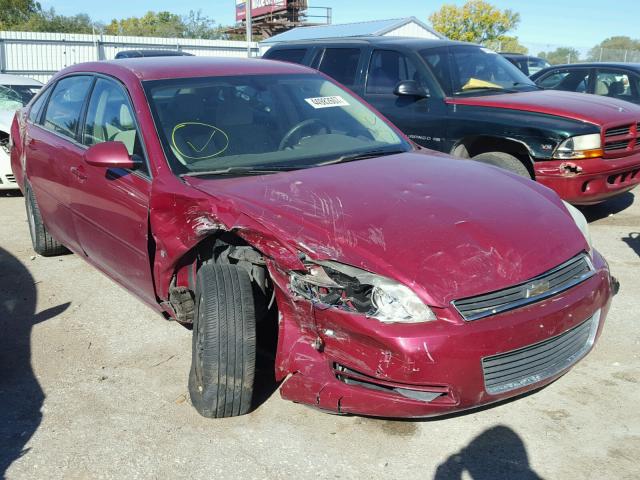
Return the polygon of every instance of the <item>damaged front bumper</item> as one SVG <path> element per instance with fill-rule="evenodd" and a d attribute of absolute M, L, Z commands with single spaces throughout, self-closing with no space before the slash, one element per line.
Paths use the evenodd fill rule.
<path fill-rule="evenodd" d="M 597 273 L 584 282 L 558 295 L 528 306 L 475 321 L 464 321 L 453 307 L 435 310 L 439 320 L 422 324 L 384 324 L 360 315 L 333 309 L 318 309 L 305 300 L 286 298 L 279 292 L 281 311 L 279 348 L 277 359 L 277 377 L 286 378 L 281 388 L 283 398 L 337 413 L 406 418 L 436 416 L 492 403 L 536 389 L 557 379 L 589 351 L 600 333 L 609 307 L 613 285 L 605 261 L 595 251 L 594 264 Z M 509 369 L 536 367 L 523 383 L 498 387 L 490 386 L 488 368 L 497 362 L 503 364 L 505 354 L 521 354 Z M 562 352 L 574 347 L 573 353 L 553 368 L 545 352 Z M 537 348 L 532 358 L 523 357 L 521 353 Z"/>
<path fill-rule="evenodd" d="M 572 161 L 567 160 L 539 161 L 534 164 L 536 180 L 540 183 L 556 191 L 561 198 L 570 203 L 578 205 L 596 204 L 635 188 L 640 182 L 640 153 L 626 157 L 614 159 L 596 158 Z"/>

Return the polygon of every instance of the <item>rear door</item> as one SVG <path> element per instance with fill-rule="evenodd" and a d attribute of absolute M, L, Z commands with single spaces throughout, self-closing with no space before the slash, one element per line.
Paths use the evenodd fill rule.
<path fill-rule="evenodd" d="M 321 50 L 314 60 L 312 66 L 350 89 L 355 91 L 359 91 L 359 81 L 363 63 L 362 56 L 362 49 L 359 47 L 347 46 L 349 47 L 332 47 Z"/>
<path fill-rule="evenodd" d="M 118 282 L 152 304 L 156 302 L 151 273 L 148 238 L 148 211 L 151 183 L 145 151 L 130 98 L 123 85 L 111 78 L 98 77 L 91 94 L 81 132 L 81 139 L 85 149 L 93 145 L 108 141 L 118 141 L 124 143 L 130 155 L 142 159 L 144 166 L 136 170 L 106 169 L 89 165 L 81 158 L 77 158 L 74 167 L 78 173 L 72 180 L 71 203 L 75 227 L 82 250 L 89 260 Z"/>
<path fill-rule="evenodd" d="M 445 150 L 446 119 L 447 115 L 443 96 L 433 78 L 420 60 L 411 54 L 400 51 L 385 49 L 377 49 L 372 52 L 368 66 L 364 91 L 364 98 L 372 105 L 388 118 L 410 138 L 423 147 L 441 151 Z M 419 98 L 394 95 L 395 88 L 400 81 L 414 80 L 429 93 L 429 98 Z"/>
<path fill-rule="evenodd" d="M 70 188 L 75 166 L 81 161 L 85 149 L 78 141 L 78 132 L 81 113 L 94 78 L 88 75 L 75 75 L 60 79 L 53 87 L 46 104 L 42 105 L 42 113 L 39 104 L 33 104 L 39 108 L 29 117 L 25 138 L 25 157 L 27 177 L 37 201 L 44 222 L 53 237 L 74 251 L 78 251 L 79 246 L 69 205 L 70 199 Z"/>

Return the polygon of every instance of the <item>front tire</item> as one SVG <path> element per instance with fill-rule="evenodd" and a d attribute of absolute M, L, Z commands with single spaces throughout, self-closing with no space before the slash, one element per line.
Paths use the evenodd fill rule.
<path fill-rule="evenodd" d="M 501 152 L 486 152 L 473 157 L 473 160 L 498 167 L 509 171 L 523 177 L 532 179 L 532 175 L 526 166 L 516 157 L 507 153 Z"/>
<path fill-rule="evenodd" d="M 31 189 L 27 187 L 25 193 L 25 202 L 30 234 L 34 251 L 39 254 L 46 257 L 60 255 L 68 253 L 67 249 L 50 235 L 42 220 L 41 214 L 35 197 Z"/>
<path fill-rule="evenodd" d="M 192 341 L 192 363 L 189 378 L 189 390 L 192 404 L 202 416 L 210 418 L 232 417 L 248 413 L 251 408 L 255 373 L 256 341 L 256 320 L 253 289 L 249 275 L 246 271 L 233 265 L 209 263 L 202 265 L 198 272 L 195 298 L 196 302 Z"/>

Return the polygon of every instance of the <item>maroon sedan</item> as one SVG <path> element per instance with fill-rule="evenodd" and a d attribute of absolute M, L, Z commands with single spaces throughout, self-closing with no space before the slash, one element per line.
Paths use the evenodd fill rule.
<path fill-rule="evenodd" d="M 504 171 L 478 164 L 452 161 L 445 155 L 416 149 L 395 127 L 329 78 L 304 67 L 265 61 L 186 58 L 136 59 L 76 65 L 57 74 L 31 104 L 17 114 L 13 127 L 12 166 L 25 198 L 34 249 L 44 256 L 74 251 L 165 316 L 193 328 L 193 355 L 189 386 L 193 406 L 205 417 L 228 417 L 250 411 L 255 380 L 257 346 L 271 325 L 276 336 L 275 371 L 284 398 L 334 412 L 403 417 L 432 416 L 498 401 L 549 384 L 590 351 L 601 330 L 614 288 L 605 260 L 590 245 L 584 217 L 547 188 Z"/>

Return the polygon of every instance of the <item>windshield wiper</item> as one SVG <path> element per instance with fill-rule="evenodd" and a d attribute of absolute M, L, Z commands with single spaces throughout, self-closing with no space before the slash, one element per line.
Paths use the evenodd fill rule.
<path fill-rule="evenodd" d="M 180 175 L 183 177 L 210 176 L 222 176 L 226 175 L 241 176 L 245 176 L 267 174 L 272 174 L 296 170 L 305 167 L 274 166 L 266 168 L 254 167 L 231 167 L 208 171 L 191 171 Z"/>
<path fill-rule="evenodd" d="M 496 87 L 482 86 L 470 88 L 456 92 L 456 95 L 460 95 L 468 93 L 473 93 L 477 91 L 493 91 L 503 93 L 516 93 L 519 91 L 511 88 Z"/>
<path fill-rule="evenodd" d="M 398 150 L 374 150 L 361 153 L 357 153 L 348 155 L 344 155 L 334 159 L 324 162 L 317 164 L 317 166 L 322 166 L 343 163 L 377 157 L 396 154 L 402 153 L 406 153 L 406 150 L 396 149 Z"/>

